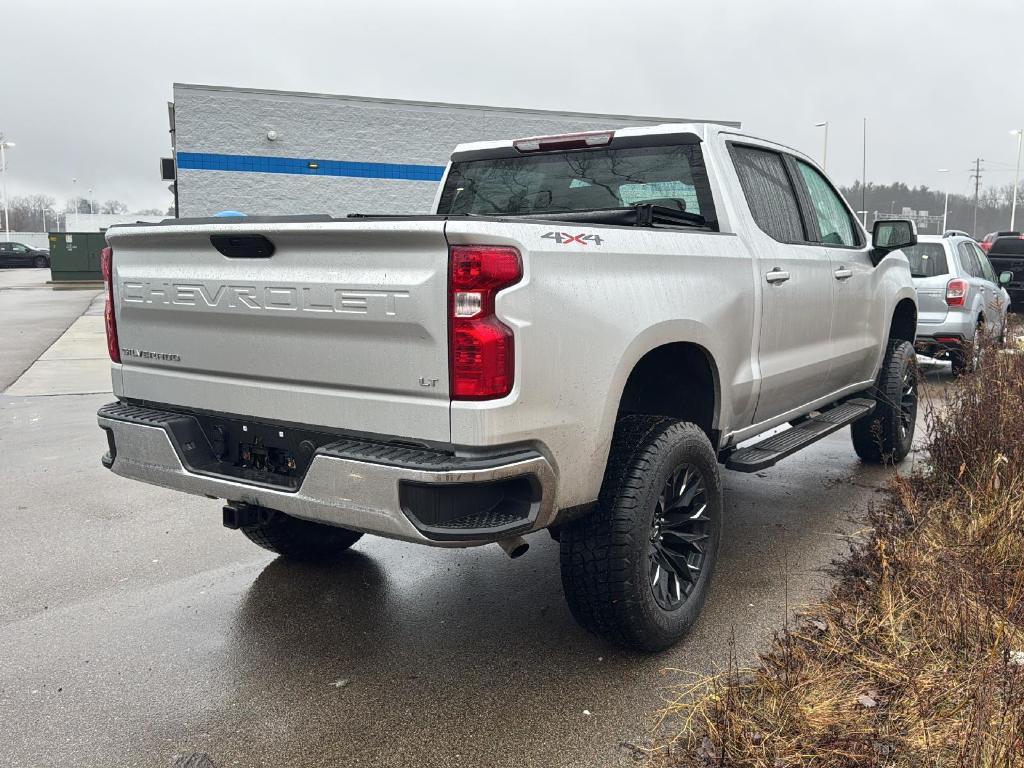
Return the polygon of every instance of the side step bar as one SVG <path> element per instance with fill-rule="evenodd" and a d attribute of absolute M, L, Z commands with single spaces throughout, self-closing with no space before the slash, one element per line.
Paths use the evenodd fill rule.
<path fill-rule="evenodd" d="M 727 469 L 743 472 L 756 472 L 772 465 L 872 412 L 876 405 L 875 400 L 864 398 L 854 398 L 835 405 L 795 424 L 789 429 L 769 437 L 753 445 L 735 450 L 726 456 L 725 465 Z"/>

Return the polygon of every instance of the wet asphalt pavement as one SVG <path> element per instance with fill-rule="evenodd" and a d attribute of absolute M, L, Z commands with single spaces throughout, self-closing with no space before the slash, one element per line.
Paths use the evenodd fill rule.
<path fill-rule="evenodd" d="M 219 503 L 119 479 L 99 466 L 105 442 L 93 414 L 111 395 L 0 397 L 0 766 L 169 766 L 180 755 L 204 753 L 221 766 L 612 766 L 636 764 L 631 745 L 644 745 L 670 687 L 721 668 L 734 653 L 749 662 L 795 605 L 815 599 L 828 585 L 822 569 L 848 546 L 846 538 L 887 479 L 887 471 L 859 464 L 844 430 L 758 476 L 724 472 L 728 516 L 725 542 L 708 605 L 693 633 L 675 648 L 657 657 L 625 653 L 576 627 L 562 598 L 556 545 L 544 532 L 530 536 L 530 553 L 512 562 L 496 547 L 448 551 L 366 537 L 339 562 L 324 566 L 285 564 L 220 525 Z M 0 290 L 0 319 L 20 317 L 19 356 L 9 355 L 10 336 L 0 336 L 0 381 L 6 386 L 22 371 L 26 348 L 40 355 L 55 337 L 54 325 L 70 325 L 92 298 L 39 290 Z"/>

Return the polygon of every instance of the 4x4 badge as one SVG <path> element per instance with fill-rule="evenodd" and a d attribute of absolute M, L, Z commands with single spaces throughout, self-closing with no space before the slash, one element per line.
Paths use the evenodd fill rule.
<path fill-rule="evenodd" d="M 541 239 L 551 239 L 560 244 L 565 245 L 573 244 L 573 243 L 586 246 L 589 242 L 599 246 L 603 241 L 600 235 L 594 234 L 582 233 L 574 235 L 569 233 L 553 231 L 543 234 Z"/>

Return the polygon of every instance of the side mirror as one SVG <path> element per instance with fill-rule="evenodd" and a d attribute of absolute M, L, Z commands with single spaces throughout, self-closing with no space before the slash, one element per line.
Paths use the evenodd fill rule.
<path fill-rule="evenodd" d="M 916 226 L 913 221 L 905 219 L 891 219 L 889 220 L 876 220 L 873 225 L 872 234 L 872 249 L 870 255 L 872 261 L 875 266 L 887 255 L 892 251 L 917 244 L 917 233 Z"/>
<path fill-rule="evenodd" d="M 874 222 L 872 234 L 872 246 L 876 249 L 889 251 L 911 246 L 917 244 L 917 233 L 916 226 L 912 220 L 894 219 L 892 220 L 879 220 Z"/>
<path fill-rule="evenodd" d="M 1012 281 L 1014 277 L 1014 273 L 1009 271 L 1005 271 L 999 274 L 999 281 L 1000 285 L 1007 285 Z"/>

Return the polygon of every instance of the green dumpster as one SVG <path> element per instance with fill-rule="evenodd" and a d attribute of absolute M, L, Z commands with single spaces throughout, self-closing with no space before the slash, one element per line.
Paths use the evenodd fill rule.
<path fill-rule="evenodd" d="M 74 233 L 51 233 L 49 237 L 51 272 L 53 282 L 86 281 L 102 281 L 101 260 L 101 250 L 106 246 L 104 233 L 98 232 Z"/>

